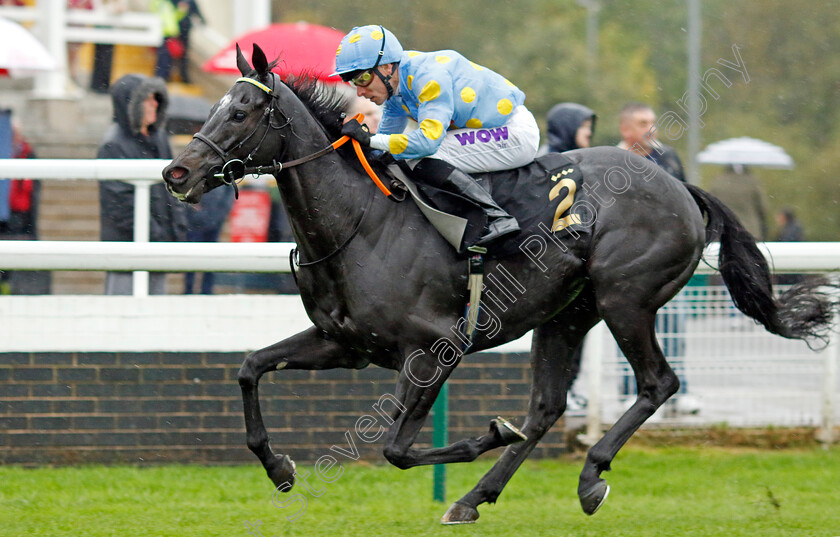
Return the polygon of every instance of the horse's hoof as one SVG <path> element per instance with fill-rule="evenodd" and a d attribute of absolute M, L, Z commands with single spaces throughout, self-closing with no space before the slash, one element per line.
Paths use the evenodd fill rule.
<path fill-rule="evenodd" d="M 475 508 L 456 502 L 450 507 L 441 519 L 441 524 L 445 525 L 468 524 L 474 523 L 479 517 L 479 513 Z"/>
<path fill-rule="evenodd" d="M 505 446 L 527 440 L 527 437 L 517 428 L 507 420 L 501 417 L 491 420 L 491 430 L 500 437 Z"/>
<path fill-rule="evenodd" d="M 586 490 L 579 492 L 579 497 L 582 509 L 588 515 L 594 515 L 607 499 L 610 490 L 609 486 L 604 479 L 599 479 L 596 483 Z"/>
<path fill-rule="evenodd" d="M 286 455 L 274 455 L 274 458 L 265 465 L 268 476 L 280 492 L 287 492 L 291 490 L 295 481 L 295 474 L 296 464 Z"/>

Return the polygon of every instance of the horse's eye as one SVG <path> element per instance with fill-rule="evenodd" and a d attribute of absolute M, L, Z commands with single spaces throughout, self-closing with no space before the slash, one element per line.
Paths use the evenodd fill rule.
<path fill-rule="evenodd" d="M 240 111 L 236 111 L 238 112 L 235 112 L 232 119 L 235 121 L 240 122 L 245 120 L 247 116 L 246 112 Z"/>

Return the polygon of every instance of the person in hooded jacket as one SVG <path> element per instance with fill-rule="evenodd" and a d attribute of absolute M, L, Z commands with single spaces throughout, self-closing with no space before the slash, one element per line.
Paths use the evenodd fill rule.
<path fill-rule="evenodd" d="M 173 157 L 165 127 L 168 98 L 165 82 L 161 79 L 135 74 L 128 74 L 116 81 L 111 88 L 113 107 L 113 123 L 106 133 L 96 157 L 102 159 L 169 159 Z M 100 201 L 100 238 L 104 241 L 133 241 L 134 199 L 134 186 L 124 181 L 101 181 L 99 185 Z M 159 183 L 151 186 L 150 223 L 150 240 L 173 242 L 186 240 L 187 220 L 186 208 L 166 191 L 165 184 Z M 110 272 L 106 274 L 105 293 L 112 295 L 132 294 L 132 274 L 128 272 Z M 165 294 L 165 273 L 152 273 L 149 280 L 150 294 Z"/>
<path fill-rule="evenodd" d="M 547 133 L 548 143 L 540 147 L 539 156 L 548 152 L 560 152 L 591 147 L 591 138 L 595 132 L 596 115 L 594 111 L 587 107 L 578 103 L 566 102 L 553 106 L 547 116 Z"/>

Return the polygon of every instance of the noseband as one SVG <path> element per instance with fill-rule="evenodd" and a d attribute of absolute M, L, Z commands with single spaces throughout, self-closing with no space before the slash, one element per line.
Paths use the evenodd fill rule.
<path fill-rule="evenodd" d="M 271 130 L 280 130 L 290 126 L 292 122 L 291 118 L 287 118 L 277 107 L 277 97 L 273 89 L 252 78 L 241 77 L 235 83 L 244 82 L 252 84 L 269 95 L 271 99 L 268 107 L 264 110 L 263 117 L 267 119 L 266 127 L 258 143 L 243 160 L 230 158 L 230 152 L 240 149 L 256 134 L 260 127 L 262 120 L 257 124 L 251 132 L 230 150 L 226 151 L 213 141 L 201 133 L 196 133 L 193 138 L 205 143 L 222 159 L 223 165 L 220 173 L 213 174 L 225 184 L 233 185 L 235 195 L 238 199 L 238 189 L 236 181 L 242 178 L 248 173 L 276 173 L 283 169 L 283 164 L 274 161 L 272 165 L 247 168 L 246 166 L 260 148 Z M 273 121 L 276 114 L 286 121 L 276 127 Z M 272 86 L 274 82 L 274 76 L 272 76 Z"/>

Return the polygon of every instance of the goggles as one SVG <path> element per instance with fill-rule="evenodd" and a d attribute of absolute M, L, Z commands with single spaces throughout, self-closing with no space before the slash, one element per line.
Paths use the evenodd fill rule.
<path fill-rule="evenodd" d="M 348 82 L 355 87 L 367 87 L 372 83 L 374 75 L 373 76 L 372 70 L 366 70 L 361 73 L 355 77 L 349 80 Z"/>

